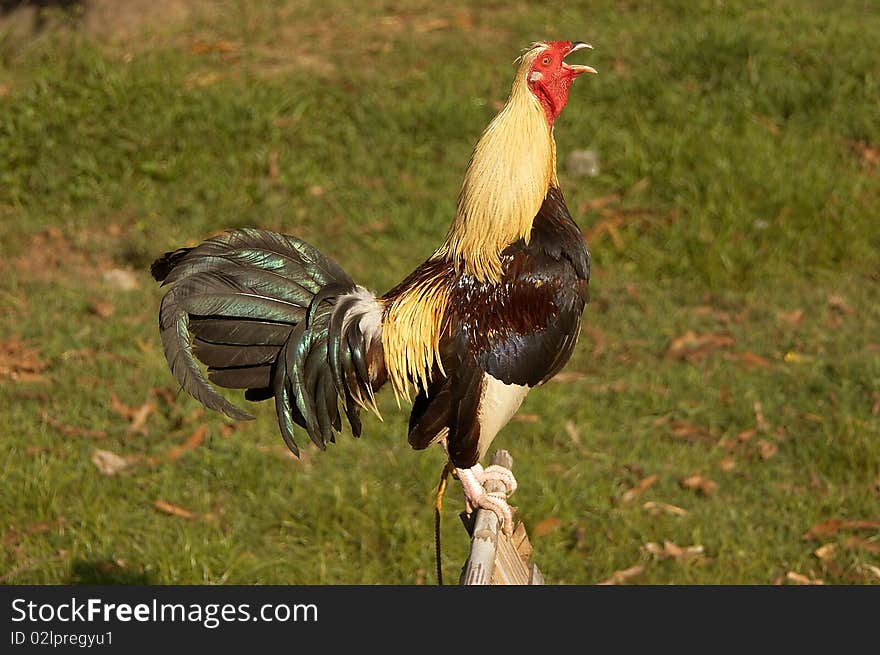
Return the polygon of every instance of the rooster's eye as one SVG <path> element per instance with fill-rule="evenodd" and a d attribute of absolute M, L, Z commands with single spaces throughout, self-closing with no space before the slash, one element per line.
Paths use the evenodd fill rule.
<path fill-rule="evenodd" d="M 552 60 L 551 61 L 551 57 L 547 56 L 546 56 L 542 58 L 542 64 L 546 66 L 550 64 Z"/>

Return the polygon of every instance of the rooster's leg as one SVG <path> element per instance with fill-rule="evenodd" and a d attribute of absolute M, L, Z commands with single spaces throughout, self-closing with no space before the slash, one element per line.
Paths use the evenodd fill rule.
<path fill-rule="evenodd" d="M 509 491 L 516 488 L 516 483 L 510 471 L 502 467 L 492 466 L 484 470 L 479 464 L 469 469 L 457 468 L 456 472 L 462 485 L 469 510 L 484 509 L 491 511 L 496 515 L 504 532 L 509 535 L 513 533 L 513 511 L 506 499 L 507 493 L 487 492 L 483 485 L 482 480 L 497 479 L 504 481 Z M 508 475 L 501 474 L 496 469 L 504 469 Z M 507 483 L 512 481 L 512 485 Z"/>

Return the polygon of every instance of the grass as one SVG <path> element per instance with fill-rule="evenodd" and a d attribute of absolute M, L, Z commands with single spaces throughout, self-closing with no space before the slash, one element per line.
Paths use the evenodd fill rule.
<path fill-rule="evenodd" d="M 810 527 L 829 520 L 876 521 L 880 492 L 880 75 L 873 46 L 880 40 L 880 12 L 869 1 L 664 2 L 660 8 L 624 2 L 538 3 L 417 3 L 396 14 L 380 2 L 223 2 L 221 6 L 125 39 L 98 38 L 69 17 L 33 36 L 0 32 L 0 306 L 0 580 L 7 583 L 432 583 L 432 493 L 444 459 L 439 449 L 416 453 L 405 444 L 406 417 L 388 393 L 379 398 L 385 423 L 368 417 L 360 442 L 345 436 L 325 454 L 306 444 L 302 461 L 286 456 L 269 404 L 256 405 L 256 422 L 232 424 L 177 393 L 159 345 L 155 319 L 161 294 L 146 271 L 157 254 L 229 227 L 248 225 L 298 234 L 332 255 L 361 283 L 383 292 L 429 255 L 445 233 L 470 148 L 509 88 L 513 57 L 531 40 L 550 37 L 591 39 L 599 77 L 578 81 L 556 129 L 562 187 L 595 257 L 592 297 L 579 347 L 561 379 L 533 393 L 495 443 L 512 451 L 520 487 L 514 499 L 532 535 L 536 560 L 550 583 L 593 584 L 638 564 L 632 583 L 766 583 L 818 579 L 837 584 L 880 584 L 880 531 L 848 524 L 805 539 Z M 444 518 L 444 570 L 454 579 L 467 552 L 453 491 Z M 572 150 L 598 151 L 602 163 L 596 177 L 574 177 L 564 164 Z M 130 464 L 114 476 L 103 475 L 92 461 L 96 449 L 114 452 Z M 645 543 L 704 546 L 695 557 L 661 557 Z M 709 496 L 682 485 L 695 473 L 717 485 Z M 189 518 L 157 510 L 157 499 L 186 512 Z M 686 511 L 652 513 L 660 502 Z"/>

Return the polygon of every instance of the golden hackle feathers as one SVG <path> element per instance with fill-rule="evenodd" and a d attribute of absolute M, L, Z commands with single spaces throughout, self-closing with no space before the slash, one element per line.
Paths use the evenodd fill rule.
<path fill-rule="evenodd" d="M 445 241 L 430 260 L 451 262 L 456 270 L 469 274 L 481 281 L 500 283 L 502 275 L 501 251 L 520 238 L 528 243 L 534 218 L 538 212 L 551 184 L 556 185 L 556 151 L 552 131 L 541 105 L 528 86 L 527 77 L 535 59 L 548 45 L 536 42 L 522 54 L 507 103 L 482 134 L 471 157 L 459 195 L 456 214 Z M 418 279 L 396 294 L 386 296 L 382 328 L 382 342 L 388 376 L 397 397 L 409 398 L 418 388 L 426 389 L 436 366 L 443 375 L 439 347 L 449 302 L 448 279 L 439 273 Z"/>
<path fill-rule="evenodd" d="M 439 350 L 440 337 L 449 301 L 448 288 L 443 278 L 430 277 L 416 283 L 401 294 L 388 300 L 383 320 L 382 339 L 386 369 L 397 399 L 410 399 L 413 392 L 420 388 L 427 389 L 435 364 L 444 376 Z"/>
<path fill-rule="evenodd" d="M 533 61 L 548 45 L 537 42 L 522 55 L 507 103 L 482 134 L 471 157 L 459 195 L 456 214 L 445 241 L 433 257 L 450 259 L 457 268 L 483 281 L 500 282 L 502 271 L 500 254 L 509 244 L 521 239 L 528 242 L 534 217 L 539 209 L 550 185 L 556 183 L 556 152 L 552 131 L 541 105 L 528 87 L 527 78 Z"/>

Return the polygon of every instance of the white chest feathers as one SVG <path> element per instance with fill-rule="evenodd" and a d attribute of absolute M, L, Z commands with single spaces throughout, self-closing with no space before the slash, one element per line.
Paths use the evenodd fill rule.
<path fill-rule="evenodd" d="M 480 424 L 479 451 L 479 459 L 483 458 L 497 434 L 510 420 L 519 408 L 530 389 L 528 386 L 504 383 L 488 374 L 485 374 L 482 394 L 478 411 L 478 420 Z"/>

